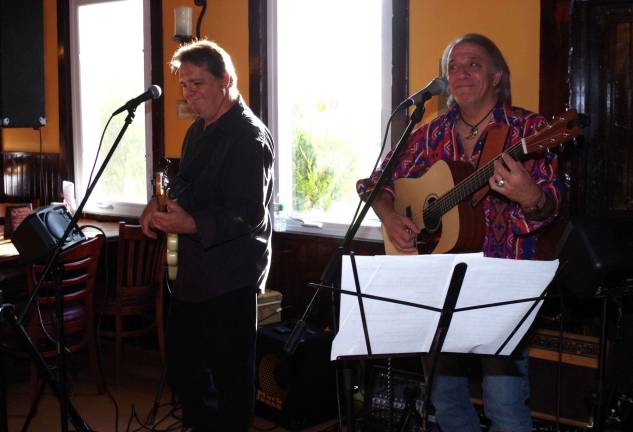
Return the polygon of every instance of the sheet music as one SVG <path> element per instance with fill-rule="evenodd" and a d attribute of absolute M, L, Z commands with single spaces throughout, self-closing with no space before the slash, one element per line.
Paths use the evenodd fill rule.
<path fill-rule="evenodd" d="M 455 264 L 463 262 L 468 266 L 457 304 L 457 308 L 540 296 L 553 277 L 559 261 L 525 261 L 488 258 L 479 253 L 406 256 L 355 256 L 361 292 L 442 309 Z M 429 351 L 440 316 L 440 312 L 364 298 L 363 301 L 373 354 L 397 354 Z M 533 303 L 525 302 L 485 309 L 458 312 L 454 314 L 444 345 L 443 352 L 459 352 L 485 354 L 494 354 Z M 367 352 L 357 298 L 351 295 L 341 294 L 339 331 L 333 342 L 331 358 L 335 359 L 340 356 L 363 355 Z M 355 287 L 350 258 L 343 256 L 341 286 L 343 290 L 355 291 Z M 538 312 L 539 304 L 501 353 L 510 354 L 527 330 Z"/>

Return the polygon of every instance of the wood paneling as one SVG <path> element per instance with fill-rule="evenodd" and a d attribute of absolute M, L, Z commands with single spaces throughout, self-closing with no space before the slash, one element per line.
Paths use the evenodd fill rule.
<path fill-rule="evenodd" d="M 584 145 L 578 155 L 574 168 L 577 181 L 572 192 L 572 207 L 578 214 L 595 216 L 606 213 L 618 213 L 633 214 L 633 143 L 633 129 L 631 125 L 633 70 L 631 58 L 633 54 L 633 7 L 630 0 L 616 0 L 608 2 L 594 0 L 574 3 L 572 18 L 570 73 L 570 106 L 589 115 L 592 124 L 585 130 Z"/>
<path fill-rule="evenodd" d="M 60 162 L 59 154 L 54 153 L 2 152 L 2 188 L 0 201 L 24 201 L 31 202 L 36 201 L 43 205 L 53 201 L 60 201 L 62 197 L 62 182 L 63 178 L 60 172 Z"/>
<path fill-rule="evenodd" d="M 283 232 L 274 232 L 272 246 L 273 252 L 270 277 L 266 287 L 282 292 L 284 309 L 282 313 L 283 319 L 296 319 L 300 318 L 313 295 L 314 290 L 306 285 L 310 283 L 320 283 L 323 272 L 330 260 L 337 252 L 337 248 L 341 243 L 341 239 Z M 332 311 L 332 299 L 331 292 L 321 289 L 319 294 L 306 321 L 313 324 L 331 325 Z M 352 250 L 359 255 L 369 255 L 384 254 L 384 248 L 382 243 L 356 241 L 352 245 Z"/>

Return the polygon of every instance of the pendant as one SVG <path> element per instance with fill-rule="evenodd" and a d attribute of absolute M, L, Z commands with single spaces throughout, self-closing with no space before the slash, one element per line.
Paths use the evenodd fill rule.
<path fill-rule="evenodd" d="M 471 133 L 471 135 L 469 136 L 473 137 L 478 135 L 478 127 L 476 126 L 474 127 L 472 127 L 470 131 Z"/>

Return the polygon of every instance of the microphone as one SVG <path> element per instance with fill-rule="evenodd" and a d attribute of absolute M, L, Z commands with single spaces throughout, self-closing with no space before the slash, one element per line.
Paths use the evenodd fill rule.
<path fill-rule="evenodd" d="M 113 116 L 117 115 L 122 112 L 128 110 L 134 111 L 140 104 L 148 100 L 153 99 L 158 99 L 162 94 L 161 88 L 157 85 L 152 85 L 149 89 L 140 95 L 135 98 L 129 100 L 122 106 L 115 111 L 112 115 Z"/>
<path fill-rule="evenodd" d="M 436 77 L 425 87 L 421 90 L 412 96 L 406 99 L 397 107 L 396 112 L 407 108 L 412 105 L 418 105 L 424 102 L 434 96 L 439 95 L 445 92 L 448 88 L 448 80 L 444 77 Z"/>

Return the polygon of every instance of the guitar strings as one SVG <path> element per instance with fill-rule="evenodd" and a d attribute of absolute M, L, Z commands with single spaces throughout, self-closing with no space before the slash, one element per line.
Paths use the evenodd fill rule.
<path fill-rule="evenodd" d="M 479 189 L 492 174 L 494 170 L 494 159 L 486 164 L 483 168 L 472 173 L 460 182 L 451 190 L 428 205 L 422 212 L 423 218 L 432 217 L 437 219 L 460 203 L 467 196 Z M 523 154 L 527 154 L 523 149 L 523 145 L 533 145 L 528 141 L 533 141 L 540 134 L 535 134 L 526 138 L 524 142 L 520 141 L 506 150 L 506 153 L 513 157 Z M 570 136 L 567 132 L 569 124 L 562 133 L 563 137 Z M 554 131 L 554 124 L 548 124 L 545 128 Z M 553 136 L 548 140 L 556 140 Z M 465 197 L 460 199 L 460 194 Z M 565 119 L 563 116 L 559 121 Z M 468 193 L 464 194 L 463 189 Z"/>
<path fill-rule="evenodd" d="M 486 164 L 483 168 L 472 173 L 459 183 L 447 193 L 436 200 L 423 210 L 423 217 L 428 217 L 437 218 L 444 214 L 464 200 L 460 196 L 466 197 L 480 188 L 482 181 L 490 177 L 494 169 L 494 159 Z M 505 150 L 512 157 L 520 155 L 521 142 Z"/>

